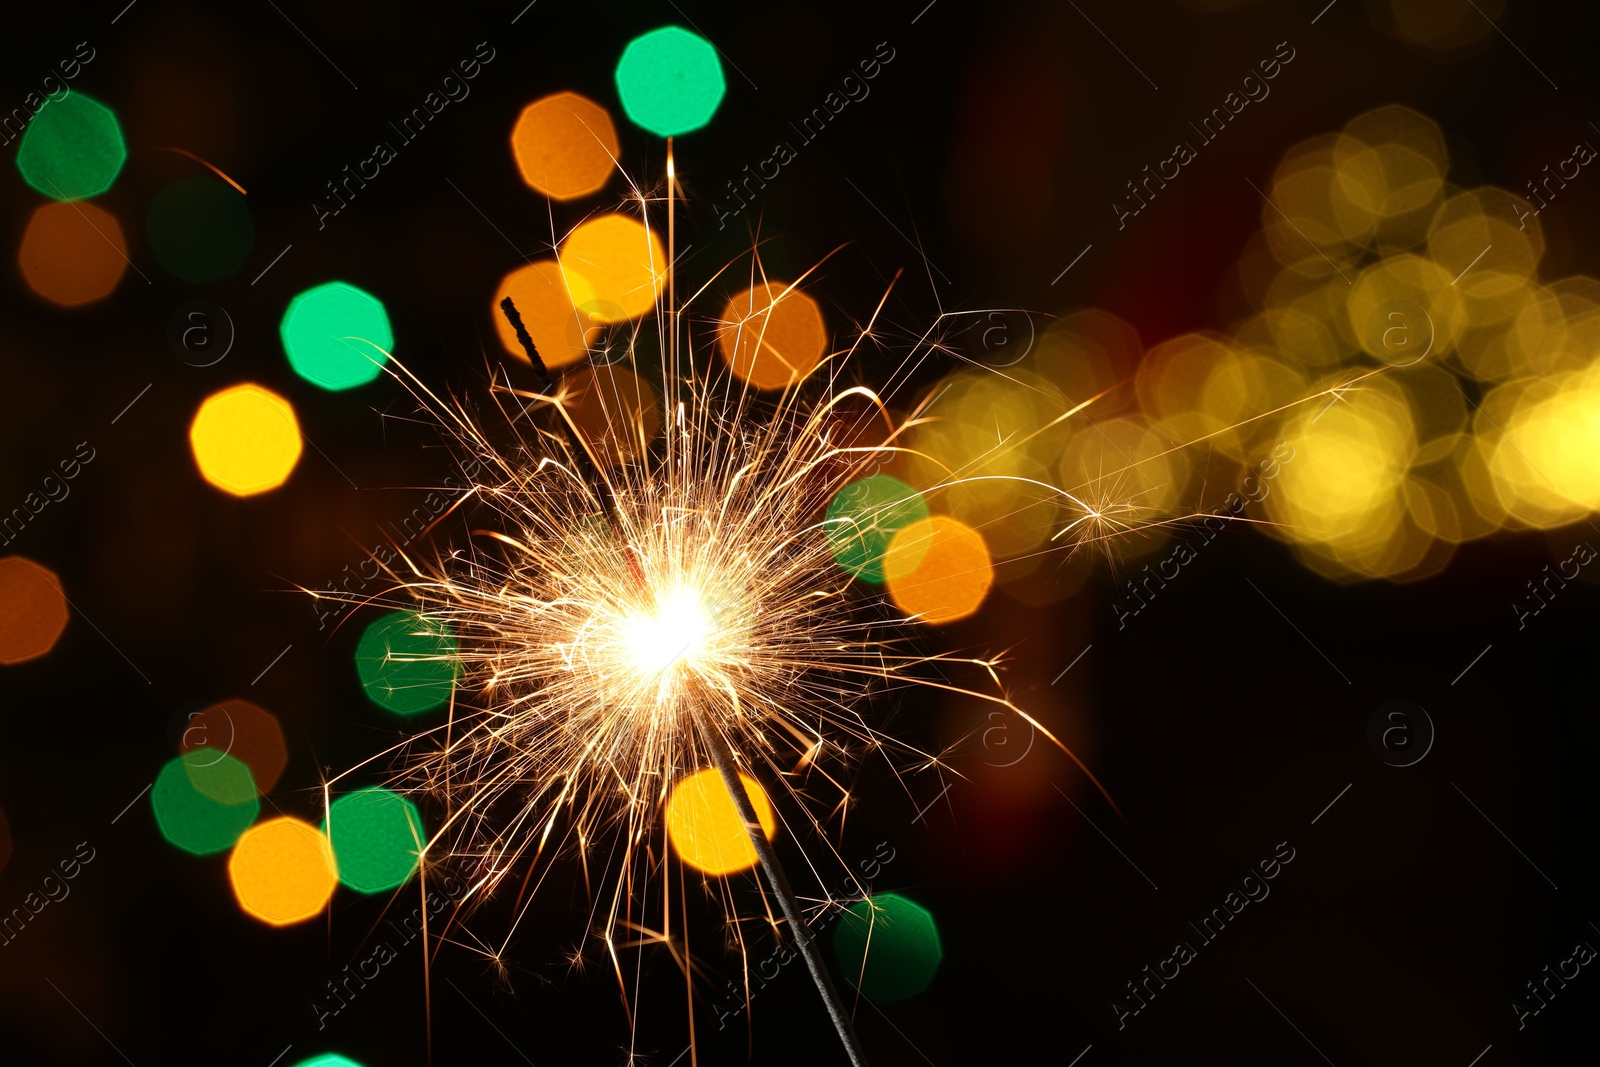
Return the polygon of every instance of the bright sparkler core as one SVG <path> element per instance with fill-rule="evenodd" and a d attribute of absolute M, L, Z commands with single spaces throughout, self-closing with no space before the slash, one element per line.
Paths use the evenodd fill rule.
<path fill-rule="evenodd" d="M 676 665 L 692 668 L 695 658 L 705 652 L 716 631 L 710 615 L 697 591 L 679 586 L 657 597 L 654 611 L 635 614 L 626 619 L 623 629 L 623 642 L 629 664 L 646 680 L 655 680 Z"/>
<path fill-rule="evenodd" d="M 448 855 L 471 884 L 466 909 L 513 891 L 519 924 L 554 855 L 569 848 L 603 878 L 596 932 L 624 986 L 620 949 L 677 941 L 672 912 L 640 922 L 647 882 L 665 854 L 650 839 L 671 836 L 669 800 L 678 784 L 699 773 L 720 776 L 791 931 L 810 921 L 758 827 L 769 821 L 740 802 L 739 780 L 782 785 L 792 840 L 829 840 L 852 800 L 840 771 L 868 755 L 927 769 L 943 760 L 880 731 L 866 712 L 869 695 L 928 685 L 1014 712 L 1078 762 L 1069 749 L 1004 695 L 994 659 L 918 651 L 906 620 L 865 608 L 850 579 L 875 572 L 893 530 L 929 512 L 912 487 L 877 471 L 902 450 L 897 427 L 878 394 L 858 386 L 816 398 L 796 387 L 767 403 L 708 361 L 682 368 L 670 344 L 659 390 L 664 418 L 652 423 L 648 401 L 629 407 L 619 373 L 593 394 L 607 408 L 581 425 L 525 338 L 540 390 L 495 386 L 508 431 L 490 432 L 464 404 L 444 402 L 416 381 L 419 401 L 445 424 L 476 471 L 468 500 L 491 514 L 471 546 L 393 568 L 393 598 L 455 638 L 447 654 L 456 683 L 448 721 L 397 744 L 396 791 L 430 792 L 444 813 L 422 857 Z M 847 1015 L 816 952 L 801 948 L 854 1063 L 861 1063 Z M 485 958 L 499 963 L 515 928 L 497 945 L 479 941 Z M 534 404 L 558 409 L 545 426 L 528 417 Z M 967 689 L 951 671 L 989 679 Z M 1096 501 L 1093 522 L 1107 522 L 1108 507 Z M 504 306 L 514 331 L 521 322 L 508 298 Z M 956 486 L 964 474 L 940 465 Z"/>

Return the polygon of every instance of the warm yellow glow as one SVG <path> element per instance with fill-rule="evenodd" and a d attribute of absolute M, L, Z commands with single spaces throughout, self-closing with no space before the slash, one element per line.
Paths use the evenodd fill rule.
<path fill-rule="evenodd" d="M 995 579 L 990 554 L 980 533 L 948 515 L 934 515 L 899 528 L 885 553 L 884 569 L 891 598 L 902 611 L 924 622 L 936 624 L 954 621 L 971 615 L 980 607 Z"/>
<path fill-rule="evenodd" d="M 294 468 L 303 449 L 295 412 L 287 400 L 257 385 L 245 382 L 212 395 L 202 403 L 190 427 L 191 449 L 203 477 L 213 485 L 235 496 L 249 496 L 282 486 Z"/>
<path fill-rule="evenodd" d="M 1585 511 L 1600 509 L 1600 365 L 1585 372 L 1515 382 L 1489 398 L 1486 407 L 1494 409 L 1513 401 L 1516 405 L 1510 419 L 1499 423 L 1506 432 L 1489 440 L 1489 469 L 1496 492 L 1506 507 L 1521 521 L 1538 527 L 1551 527 L 1575 520 Z"/>
<path fill-rule="evenodd" d="M 703 648 L 714 632 L 713 623 L 698 594 L 691 589 L 678 587 L 659 599 L 653 611 L 636 613 L 627 619 L 623 627 L 623 643 L 628 661 L 637 672 L 648 677 L 657 677 L 678 663 L 693 659 Z"/>
<path fill-rule="evenodd" d="M 730 793 L 717 769 L 706 769 L 690 775 L 676 783 L 667 804 L 666 815 L 667 831 L 675 851 L 684 863 L 710 874 L 725 875 L 752 867 L 757 861 L 757 855 Z M 740 778 L 765 835 L 770 839 L 776 831 L 776 821 L 770 802 L 758 783 L 741 772 Z"/>
<path fill-rule="evenodd" d="M 327 837 L 314 826 L 288 816 L 267 820 L 246 830 L 235 845 L 229 861 L 229 875 L 236 898 L 244 912 L 271 925 L 286 925 L 314 917 L 325 907 L 338 881 L 333 851 Z"/>
<path fill-rule="evenodd" d="M 1349 573 L 1375 576 L 1401 573 L 1420 561 L 1431 539 L 1410 520 L 1406 501 L 1407 473 L 1418 451 L 1412 411 L 1402 390 L 1371 381 L 1359 391 L 1352 390 L 1319 411 L 1307 411 L 1285 430 L 1285 439 L 1294 443 L 1292 459 L 1279 464 L 1279 473 L 1269 483 L 1258 476 L 1251 484 L 1270 487 L 1263 503 L 1267 517 L 1276 525 L 1261 525 L 1261 530 L 1295 542 L 1305 563 L 1330 575 Z"/>
<path fill-rule="evenodd" d="M 560 259 L 563 271 L 579 274 L 593 289 L 592 308 L 577 300 L 580 311 L 588 310 L 592 321 L 604 324 L 631 320 L 647 313 L 653 308 L 666 283 L 667 259 L 660 237 L 635 219 L 615 214 L 594 219 L 577 227 L 562 244 Z"/>

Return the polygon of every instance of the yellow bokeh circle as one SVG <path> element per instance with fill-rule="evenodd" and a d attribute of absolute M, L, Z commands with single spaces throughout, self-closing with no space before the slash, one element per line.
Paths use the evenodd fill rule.
<path fill-rule="evenodd" d="M 934 515 L 902 527 L 896 532 L 885 553 L 883 566 L 891 599 L 905 613 L 927 623 L 945 623 L 967 617 L 978 610 L 995 580 L 991 556 L 980 533 L 949 515 Z"/>
<path fill-rule="evenodd" d="M 301 435 L 293 408 L 286 399 L 253 383 L 245 383 L 220 391 L 203 401 L 190 426 L 190 444 L 197 466 L 207 482 L 233 495 L 246 497 L 276 488 L 287 480 L 302 452 Z"/>
<path fill-rule="evenodd" d="M 730 792 L 717 769 L 707 769 L 692 774 L 676 783 L 666 805 L 666 827 L 673 848 L 684 863 L 710 874 L 723 875 L 749 868 L 757 862 L 757 856 Z M 765 835 L 770 839 L 776 830 L 776 820 L 770 801 L 758 783 L 741 773 L 740 778 Z"/>
<path fill-rule="evenodd" d="M 229 877 L 238 903 L 246 913 L 271 925 L 287 925 L 316 916 L 326 905 L 337 883 L 337 870 L 330 842 L 318 828 L 295 818 L 284 816 L 262 822 L 245 831 L 233 848 L 229 861 Z"/>
<path fill-rule="evenodd" d="M 653 308 L 666 283 L 668 263 L 660 237 L 641 223 L 624 215 L 612 214 L 593 219 L 577 227 L 561 245 L 561 267 L 564 272 L 581 276 L 591 289 L 589 301 L 577 300 L 577 304 L 593 303 L 592 319 L 602 324 L 639 318 Z"/>

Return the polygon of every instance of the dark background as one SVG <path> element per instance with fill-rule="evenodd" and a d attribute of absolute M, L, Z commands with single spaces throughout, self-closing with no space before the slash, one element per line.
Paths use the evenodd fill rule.
<path fill-rule="evenodd" d="M 126 171 L 99 203 L 122 219 L 136 266 L 108 301 L 66 312 L 33 298 L 13 268 L 0 289 L 0 506 L 16 502 L 83 439 L 97 459 L 9 548 L 59 573 L 75 612 L 51 655 L 0 671 L 0 798 L 16 847 L 0 879 L 0 909 L 10 911 L 79 840 L 97 850 L 71 891 L 0 951 L 0 1046 L 7 1063 L 273 1063 L 335 1049 L 369 1066 L 426 1062 L 449 1063 L 673 1063 L 690 1039 L 682 979 L 664 952 L 645 953 L 633 1031 L 595 946 L 580 973 L 566 963 L 590 911 L 575 864 L 497 969 L 450 945 L 436 955 L 430 1008 L 414 945 L 319 1034 L 309 1005 L 326 979 L 356 958 L 382 903 L 337 893 L 329 920 L 275 931 L 241 914 L 228 892 L 224 857 L 190 858 L 161 840 L 145 797 L 116 819 L 174 751 L 174 725 L 198 703 L 245 695 L 280 717 L 292 757 L 271 801 L 293 815 L 315 811 L 319 783 L 395 737 L 394 723 L 362 698 L 350 661 L 358 629 L 325 630 L 293 584 L 321 585 L 355 562 L 443 476 L 444 457 L 392 381 L 331 395 L 293 377 L 276 337 L 283 305 L 310 284 L 341 277 L 382 296 L 394 322 L 397 356 L 434 385 L 481 391 L 496 348 L 487 301 L 504 272 L 549 249 L 553 222 L 513 169 L 505 137 L 524 103 L 571 88 L 613 110 L 628 172 L 655 180 L 664 146 L 623 119 L 610 74 L 629 38 L 663 23 L 693 24 L 723 52 L 729 93 L 710 128 L 678 140 L 679 175 L 691 198 L 682 279 L 699 281 L 761 237 L 770 272 L 790 277 L 845 242 L 814 283 L 836 328 L 868 317 L 896 269 L 907 268 L 886 310 L 889 343 L 858 366 L 863 381 L 884 373 L 940 311 L 1008 305 L 1046 314 L 1099 306 L 1135 323 L 1147 345 L 1186 329 L 1226 326 L 1241 309 L 1231 269 L 1261 219 L 1257 193 L 1286 148 L 1389 100 L 1412 105 L 1444 126 L 1456 184 L 1519 186 L 1593 133 L 1595 26 L 1579 4 L 1517 3 L 1479 46 L 1439 59 L 1381 32 L 1360 1 L 1262 3 L 1207 14 L 1172 2 L 962 3 L 752 5 L 535 3 L 451 4 L 176 3 L 118 1 L 7 10 L 0 92 L 8 109 L 86 38 L 98 52 L 74 85 L 118 110 L 131 151 Z M 1597 531 L 1584 526 L 1467 544 L 1444 573 L 1420 583 L 1335 585 L 1306 571 L 1282 545 L 1241 530 L 1217 541 L 1178 587 L 1117 633 L 1105 573 L 1052 610 L 993 596 L 980 617 L 935 637 L 953 647 L 1014 648 L 1008 684 L 1079 749 L 1122 806 L 1121 821 L 1069 763 L 1042 744 L 1003 770 L 981 707 L 920 697 L 881 712 L 919 744 L 974 734 L 945 777 L 862 772 L 843 857 L 896 849 L 876 888 L 912 894 L 939 918 L 946 960 L 925 994 L 858 1018 L 873 1063 L 1460 1064 L 1570 1063 L 1593 1058 L 1599 977 L 1590 966 L 1519 1033 L 1510 1005 L 1527 980 L 1599 937 L 1594 875 L 1593 587 L 1577 582 L 1520 633 L 1508 605 L 1526 581 Z M 186 424 L 205 394 L 248 378 L 291 397 L 312 443 L 284 490 L 239 501 L 203 485 L 187 451 Z M 237 277 L 201 287 L 165 275 L 140 241 L 140 219 L 154 194 L 196 166 L 155 146 L 183 146 L 247 187 L 258 243 Z M 703 998 L 737 963 L 714 949 L 709 908 L 700 920 L 708 975 L 694 1019 L 701 1063 L 843 1062 L 813 991 L 796 965 L 754 1000 L 751 1026 L 720 1032 Z M 1132 176 L 1284 39 L 1299 53 L 1271 92 L 1122 233 L 1108 205 Z M 482 40 L 497 52 L 471 89 L 319 233 L 311 201 Z M 1296 850 L 1271 889 L 1120 1032 L 1110 1003 L 1281 841 Z M 852 104 L 723 232 L 707 204 L 885 40 L 896 50 L 864 101 Z M 1545 212 L 1545 278 L 1596 271 L 1598 179 L 1585 174 Z M 173 309 L 194 298 L 225 306 L 239 332 L 233 352 L 210 369 L 185 366 L 164 340 Z M 1438 731 L 1429 757 L 1406 770 L 1383 765 L 1366 743 L 1368 716 L 1392 698 L 1420 703 Z M 15 248 L 38 198 L 8 163 L 0 172 L 0 247 Z M 625 188 L 617 177 L 601 197 L 554 209 L 556 234 Z M 1094 647 L 1056 687 L 1048 682 L 1088 644 Z"/>

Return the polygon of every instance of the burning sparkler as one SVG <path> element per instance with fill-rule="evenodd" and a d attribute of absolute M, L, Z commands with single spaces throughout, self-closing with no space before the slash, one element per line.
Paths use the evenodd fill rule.
<path fill-rule="evenodd" d="M 398 786 L 432 794 L 445 814 L 423 855 L 463 866 L 472 884 L 463 904 L 482 902 L 519 871 L 518 918 L 543 874 L 540 859 L 570 843 L 587 867 L 606 831 L 618 833 L 629 858 L 601 890 L 610 897 L 599 932 L 618 976 L 621 931 L 645 929 L 629 915 L 644 872 L 636 860 L 674 783 L 700 767 L 716 767 L 852 1062 L 864 1063 L 845 1005 L 834 988 L 795 895 L 741 781 L 783 784 L 790 802 L 779 807 L 786 822 L 799 812 L 806 835 L 827 841 L 826 820 L 843 817 L 849 794 L 836 768 L 865 751 L 891 752 L 924 769 L 941 760 L 874 727 L 864 702 L 868 690 L 928 686 L 993 702 L 1055 740 L 1044 725 L 1010 702 L 999 685 L 998 660 L 917 651 L 912 623 L 854 595 L 840 554 L 880 545 L 897 501 L 828 507 L 893 453 L 916 416 L 897 425 L 881 397 L 865 387 L 834 387 L 850 349 L 824 361 L 818 373 L 766 401 L 728 375 L 680 359 L 677 344 L 664 344 L 662 388 L 668 418 L 662 441 L 652 445 L 645 396 L 620 397 L 587 432 L 573 419 L 571 390 L 552 381 L 509 299 L 503 305 L 534 368 L 534 389 L 499 380 L 492 391 L 514 439 L 505 446 L 463 404 L 444 401 L 402 367 L 397 372 L 484 474 L 456 506 L 476 500 L 497 517 L 473 545 L 431 560 L 402 553 L 386 601 L 414 608 L 424 631 L 452 634 L 463 691 L 444 724 L 410 737 L 395 751 Z M 980 669 L 994 689 L 964 689 L 944 676 L 965 666 Z M 681 313 L 668 298 L 660 334 L 675 339 Z M 837 797 L 820 815 L 810 796 L 824 784 Z M 498 961 L 510 938 L 478 943 L 482 953 Z M 759 346 L 765 318 L 721 326 L 754 331 Z M 859 444 L 868 419 L 881 426 L 873 443 Z M 662 905 L 662 940 L 670 939 L 670 909 Z M 553 409 L 556 426 L 539 424 L 538 409 Z"/>

